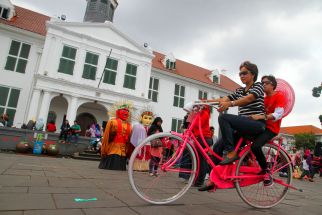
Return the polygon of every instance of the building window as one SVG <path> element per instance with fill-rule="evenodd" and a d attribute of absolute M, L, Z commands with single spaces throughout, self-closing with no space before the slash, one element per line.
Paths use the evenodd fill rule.
<path fill-rule="evenodd" d="M 132 64 L 127 64 L 125 76 L 124 81 L 123 87 L 126 88 L 132 89 L 134 90 L 135 88 L 136 80 L 137 66 Z"/>
<path fill-rule="evenodd" d="M 180 133 L 182 132 L 181 126 L 182 127 L 183 120 L 175 118 L 172 118 L 171 131 L 177 132 Z"/>
<path fill-rule="evenodd" d="M 214 83 L 218 84 L 219 80 L 219 79 L 217 75 L 213 75 L 213 83 Z"/>
<path fill-rule="evenodd" d="M 157 102 L 158 98 L 158 93 L 159 79 L 153 78 L 155 77 L 150 77 L 149 90 L 148 94 L 148 98 L 152 100 L 153 102 Z"/>
<path fill-rule="evenodd" d="M 200 100 L 207 99 L 207 92 L 199 90 L 198 100 L 199 99 Z"/>
<path fill-rule="evenodd" d="M 63 49 L 62 53 L 62 57 L 60 58 L 60 62 L 58 72 L 66 74 L 73 75 L 73 71 L 75 63 L 76 51 L 78 51 L 74 48 L 68 46 L 64 46 Z"/>
<path fill-rule="evenodd" d="M 177 84 L 175 84 L 174 100 L 173 105 L 173 106 L 178 107 L 179 107 L 183 108 L 184 106 L 185 89 L 185 87 Z"/>
<path fill-rule="evenodd" d="M 168 58 L 166 61 L 166 68 L 170 70 L 175 70 L 176 68 L 176 62 L 174 61 L 170 61 Z"/>
<path fill-rule="evenodd" d="M 0 17 L 4 19 L 8 19 L 9 11 L 9 9 L 1 7 L 0 8 Z"/>
<path fill-rule="evenodd" d="M 26 68 L 30 51 L 31 45 L 16 41 L 13 40 L 10 47 L 9 54 L 7 58 L 7 61 L 4 69 L 21 73 L 25 73 Z"/>
<path fill-rule="evenodd" d="M 109 84 L 115 85 L 116 75 L 117 73 L 118 61 L 113 59 L 107 58 L 105 67 L 104 72 L 104 77 L 103 82 Z"/>
<path fill-rule="evenodd" d="M 86 79 L 88 79 L 95 80 L 96 76 L 97 66 L 98 62 L 98 58 L 99 56 L 95 54 L 88 52 L 87 51 L 85 61 L 83 73 L 82 77 Z"/>
<path fill-rule="evenodd" d="M 17 107 L 17 105 L 20 93 L 20 90 L 12 88 L 4 87 L 6 86 L 0 86 L 0 115 L 4 113 L 7 113 L 9 117 L 8 125 L 12 125 L 13 123 Z"/>

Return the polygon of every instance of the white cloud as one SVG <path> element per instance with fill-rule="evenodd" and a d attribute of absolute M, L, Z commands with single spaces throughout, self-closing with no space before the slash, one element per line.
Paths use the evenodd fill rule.
<path fill-rule="evenodd" d="M 322 114 L 322 98 L 312 98 L 312 87 L 320 85 L 322 78 L 322 0 L 316 0 L 286 0 L 271 0 L 267 1 L 243 0 L 206 0 L 198 2 L 194 0 L 121 0 L 115 14 L 114 23 L 119 29 L 139 43 L 147 42 L 154 50 L 166 53 L 173 52 L 175 57 L 209 69 L 221 67 L 228 70 L 226 74 L 239 83 L 238 72 L 239 64 L 245 60 L 250 60 L 257 64 L 260 71 L 260 75 L 271 74 L 286 80 L 293 86 L 296 93 L 296 102 L 293 112 L 284 120 L 283 125 L 289 125 L 312 124 L 320 128 L 318 115 Z M 86 5 L 86 0 L 13 0 L 14 3 L 34 8 L 49 15 L 57 15 L 66 14 L 69 21 L 82 21 Z"/>

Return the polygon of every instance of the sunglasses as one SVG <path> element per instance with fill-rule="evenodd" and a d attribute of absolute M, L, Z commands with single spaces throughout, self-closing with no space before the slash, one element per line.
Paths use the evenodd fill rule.
<path fill-rule="evenodd" d="M 247 71 L 242 71 L 244 72 L 240 72 L 239 75 L 240 76 L 245 76 L 249 74 L 249 72 Z"/>
<path fill-rule="evenodd" d="M 273 83 L 270 81 L 262 81 L 260 82 L 264 85 L 267 85 Z"/>

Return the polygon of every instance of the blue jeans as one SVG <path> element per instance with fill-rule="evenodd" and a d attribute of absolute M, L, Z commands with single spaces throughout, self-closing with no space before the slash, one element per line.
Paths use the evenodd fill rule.
<path fill-rule="evenodd" d="M 257 120 L 253 120 L 253 119 L 246 116 L 235 115 L 229 114 L 220 114 L 218 120 L 222 136 L 222 139 L 225 144 L 225 148 L 224 146 L 225 151 L 230 152 L 234 150 L 234 132 L 236 131 L 241 135 L 250 135 L 252 136 L 257 135 L 263 132 L 264 132 L 266 125 L 265 126 L 265 121 Z"/>

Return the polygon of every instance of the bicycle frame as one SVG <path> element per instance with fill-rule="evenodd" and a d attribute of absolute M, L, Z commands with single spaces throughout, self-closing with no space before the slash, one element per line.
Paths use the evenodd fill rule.
<path fill-rule="evenodd" d="M 175 132 L 170 132 L 183 140 L 181 149 L 176 151 L 175 155 L 162 165 L 160 169 L 168 171 L 184 172 L 189 173 L 189 170 L 180 169 L 171 169 L 171 166 L 173 166 L 181 156 L 188 143 L 191 146 L 196 156 L 197 162 L 197 167 L 195 181 L 198 176 L 200 166 L 200 162 L 198 151 L 200 152 L 212 169 L 210 176 L 210 179 L 216 184 L 217 188 L 225 189 L 235 187 L 234 182 L 237 180 L 245 179 L 241 186 L 246 186 L 258 183 L 262 180 L 263 176 L 257 174 L 261 171 L 260 167 L 242 167 L 242 173 L 253 173 L 248 175 L 235 175 L 237 165 L 236 165 L 239 161 L 231 165 L 227 165 L 221 166 L 214 163 L 210 156 L 213 156 L 220 160 L 224 159 L 214 152 L 206 142 L 205 138 L 201 130 L 201 119 L 200 117 L 202 109 L 199 109 L 194 117 L 187 130 L 182 134 Z M 242 144 L 245 139 L 242 136 L 238 141 L 235 147 L 234 151 L 236 152 L 241 156 L 250 149 L 251 145 L 251 141 L 246 140 L 246 146 L 238 153 L 239 150 Z M 269 143 L 275 145 L 278 149 L 275 155 L 273 169 L 275 169 L 277 158 L 281 150 L 290 158 L 289 154 L 287 153 L 285 149 L 281 147 L 281 141 L 277 144 L 270 140 Z M 193 130 L 197 125 L 199 130 L 201 141 L 205 147 L 204 148 L 194 135 Z M 289 184 L 285 184 L 282 180 L 274 179 L 275 182 L 293 189 L 298 190 L 298 189 Z M 291 163 L 291 158 L 289 162 L 272 172 L 273 173 L 277 172 L 287 166 Z M 268 159 L 266 156 L 266 160 Z"/>

